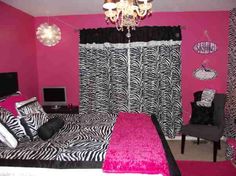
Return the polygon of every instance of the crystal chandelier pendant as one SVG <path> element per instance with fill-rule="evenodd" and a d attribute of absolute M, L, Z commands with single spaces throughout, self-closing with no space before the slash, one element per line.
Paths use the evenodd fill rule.
<path fill-rule="evenodd" d="M 61 31 L 59 27 L 54 24 L 52 25 L 47 24 L 49 23 L 44 23 L 40 25 L 37 29 L 36 34 L 37 38 L 43 45 L 51 47 L 52 46 L 56 46 L 54 45 L 58 44 L 61 39 Z"/>
<path fill-rule="evenodd" d="M 130 38 L 131 37 L 131 33 L 129 29 L 128 30 L 128 31 L 126 35 L 127 38 Z"/>

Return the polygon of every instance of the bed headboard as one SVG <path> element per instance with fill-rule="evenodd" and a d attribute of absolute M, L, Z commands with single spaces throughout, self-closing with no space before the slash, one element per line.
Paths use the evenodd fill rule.
<path fill-rule="evenodd" d="M 18 81 L 17 72 L 10 72 L 6 73 L 0 73 L 0 97 L 4 97 L 14 93 L 18 91 Z"/>

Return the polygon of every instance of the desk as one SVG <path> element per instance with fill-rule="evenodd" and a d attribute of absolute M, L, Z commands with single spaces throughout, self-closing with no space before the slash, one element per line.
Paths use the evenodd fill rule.
<path fill-rule="evenodd" d="M 59 106 L 61 107 L 57 109 L 53 109 L 53 106 L 43 106 L 44 111 L 47 113 L 62 113 L 71 114 L 75 114 L 79 113 L 79 111 L 78 106 L 74 106 L 70 107 L 66 106 Z"/>

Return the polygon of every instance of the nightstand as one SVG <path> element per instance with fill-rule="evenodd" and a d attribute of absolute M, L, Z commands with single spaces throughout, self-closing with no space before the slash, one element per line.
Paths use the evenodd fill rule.
<path fill-rule="evenodd" d="M 69 108 L 68 106 L 60 106 L 60 108 L 58 109 L 54 109 L 53 106 L 43 106 L 44 111 L 47 113 L 62 113 L 71 114 L 75 114 L 79 113 L 79 109 L 78 106 L 73 106 Z"/>

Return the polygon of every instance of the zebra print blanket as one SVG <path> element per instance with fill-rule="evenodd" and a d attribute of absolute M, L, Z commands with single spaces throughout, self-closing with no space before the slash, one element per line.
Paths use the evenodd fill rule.
<path fill-rule="evenodd" d="M 45 167 L 50 167 L 51 163 L 55 161 L 56 166 L 52 164 L 52 167 L 65 167 L 60 164 L 64 162 L 68 164 L 68 163 L 77 161 L 80 162 L 88 162 L 91 167 L 93 167 L 90 162 L 101 162 L 104 160 L 105 154 L 107 148 L 114 124 L 116 120 L 116 116 L 102 113 L 98 113 L 94 114 L 85 115 L 73 114 L 49 114 L 49 118 L 59 117 L 64 119 L 65 123 L 64 127 L 55 135 L 51 139 L 44 141 L 38 138 L 34 142 L 28 141 L 20 143 L 16 149 L 11 149 L 7 147 L 0 143 L 0 165 L 4 165 L 29 166 L 43 167 L 45 164 Z M 40 165 L 34 164 L 35 161 Z"/>

